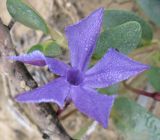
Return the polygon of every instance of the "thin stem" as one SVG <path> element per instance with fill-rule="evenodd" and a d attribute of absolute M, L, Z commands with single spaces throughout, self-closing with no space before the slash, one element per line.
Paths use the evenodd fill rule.
<path fill-rule="evenodd" d="M 50 26 L 49 28 L 50 34 L 53 40 L 55 40 L 57 44 L 61 46 L 62 48 L 67 49 L 68 48 L 66 39 L 65 38 L 61 33 L 56 30 L 53 30 Z"/>
<path fill-rule="evenodd" d="M 62 116 L 59 117 L 60 120 L 64 120 L 68 117 L 73 114 L 78 110 L 76 109 L 74 109 L 72 110 L 66 114 Z"/>
<path fill-rule="evenodd" d="M 11 20 L 8 25 L 9 26 L 7 26 L 10 31 L 13 27 L 15 23 L 15 22 L 12 18 Z"/>
<path fill-rule="evenodd" d="M 12 90 L 11 88 L 12 93 L 22 92 L 22 89 L 19 84 L 23 81 L 25 82 L 27 87 L 31 89 L 33 89 L 37 87 L 37 83 L 36 82 L 26 68 L 25 65 L 19 62 L 11 62 L 6 60 L 6 57 L 11 55 L 16 55 L 17 53 L 12 42 L 10 34 L 8 27 L 5 26 L 0 19 L 0 60 L 1 64 L 0 67 L 0 71 L 2 75 L 6 75 L 9 79 Z M 31 116 L 30 118 L 31 118 L 38 128 L 40 128 L 41 132 L 42 133 L 44 138 L 46 138 L 50 140 L 54 140 L 56 136 L 57 137 L 62 140 L 73 140 L 67 133 L 63 127 L 60 123 L 57 117 L 55 112 L 52 108 L 50 104 L 46 104 L 45 103 L 41 104 L 28 104 L 27 106 L 19 104 L 27 114 Z M 32 113 L 29 112 L 33 111 L 32 112 Z"/>
<path fill-rule="evenodd" d="M 147 47 L 148 46 L 140 48 L 136 50 L 132 53 L 131 54 L 130 56 L 133 57 L 139 55 L 146 54 L 147 52 L 147 54 L 152 52 L 155 51 L 159 51 L 160 49 L 160 41 L 155 39 L 155 40 L 152 41 L 150 45 L 150 48 L 149 46 Z"/>
<path fill-rule="evenodd" d="M 153 92 L 148 92 L 143 90 L 137 89 L 132 87 L 125 82 L 123 82 L 124 87 L 129 90 L 132 91 L 132 92 L 137 94 L 140 95 L 146 96 L 158 101 L 160 101 L 160 93 L 159 92 L 155 92 L 151 93 Z"/>

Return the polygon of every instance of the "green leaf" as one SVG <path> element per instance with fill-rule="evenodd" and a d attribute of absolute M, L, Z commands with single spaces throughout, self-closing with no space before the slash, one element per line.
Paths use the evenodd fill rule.
<path fill-rule="evenodd" d="M 120 132 L 122 132 L 122 136 L 123 134 L 125 138 L 125 140 L 159 140 L 160 138 L 160 119 L 157 118 L 150 113 L 144 108 L 139 105 L 135 102 L 124 97 L 121 97 L 117 98 L 113 107 L 112 116 L 114 122 Z"/>
<path fill-rule="evenodd" d="M 117 84 L 110 86 L 106 88 L 103 88 L 99 89 L 99 93 L 100 92 L 104 94 L 113 95 L 118 93 L 119 85 L 120 84 Z"/>
<path fill-rule="evenodd" d="M 43 52 L 43 45 L 42 44 L 38 44 L 33 46 L 28 50 L 27 54 L 28 53 L 30 53 L 34 51 L 38 50 L 42 52 Z"/>
<path fill-rule="evenodd" d="M 54 57 L 59 55 L 62 54 L 62 51 L 59 45 L 54 41 L 50 41 L 52 40 L 48 41 L 44 43 L 43 42 L 44 48 L 44 54 L 47 56 L 53 57 L 54 55 Z"/>
<path fill-rule="evenodd" d="M 17 21 L 29 27 L 34 29 L 43 31 L 46 34 L 50 33 L 49 32 L 49 30 L 47 26 L 47 25 L 40 15 L 23 0 L 7 0 L 7 8 L 11 16 Z"/>
<path fill-rule="evenodd" d="M 108 30 L 109 29 L 117 26 L 129 21 L 138 21 L 136 22 L 140 23 L 142 30 L 142 43 L 147 43 L 151 41 L 153 37 L 153 33 L 151 28 L 150 25 L 136 14 L 132 12 L 128 11 L 120 10 L 106 10 L 105 12 L 103 24 L 103 28 L 104 30 Z"/>
<path fill-rule="evenodd" d="M 95 50 L 94 57 L 95 58 L 99 59 L 100 58 L 104 55 L 109 48 L 115 48 L 119 50 L 121 52 L 126 54 L 130 52 L 135 49 L 138 45 L 141 39 L 141 33 L 142 33 L 140 24 L 138 22 L 134 21 L 130 21 L 130 22 L 125 23 L 105 31 L 101 33 L 100 37 L 97 43 L 97 46 Z"/>
<path fill-rule="evenodd" d="M 160 26 L 160 0 L 136 0 L 136 1 L 140 7 L 144 12 L 153 22 L 159 26 Z"/>
<path fill-rule="evenodd" d="M 157 67 L 153 67 L 149 70 L 148 71 L 146 74 L 147 74 L 148 80 L 153 87 L 154 87 L 156 91 L 160 91 L 160 68 Z"/>
<path fill-rule="evenodd" d="M 58 44 L 56 44 L 56 42 L 51 40 L 47 40 L 49 41 L 44 42 L 41 44 L 37 44 L 32 47 L 28 50 L 28 53 L 30 53 L 36 50 L 38 50 L 44 53 L 45 56 L 51 57 L 55 57 L 62 54 L 62 51 Z"/>

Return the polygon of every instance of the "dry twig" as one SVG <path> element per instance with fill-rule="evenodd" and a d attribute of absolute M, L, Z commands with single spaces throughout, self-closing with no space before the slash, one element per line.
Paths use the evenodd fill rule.
<path fill-rule="evenodd" d="M 25 67 L 24 64 L 18 62 L 14 62 L 12 63 L 7 60 L 6 57 L 12 55 L 17 55 L 17 53 L 12 43 L 8 27 L 4 26 L 1 20 L 0 22 L 0 69 L 1 73 L 7 77 L 8 77 L 10 85 L 11 85 L 12 95 L 13 96 L 18 93 L 23 91 L 24 90 L 20 85 L 21 82 L 25 83 L 26 88 L 33 89 L 37 87 L 37 84 Z M 43 138 L 46 139 L 51 140 L 55 140 L 55 137 L 59 137 L 59 139 L 64 140 L 71 140 L 73 139 L 69 136 L 61 125 L 57 117 L 55 112 L 49 104 L 35 104 L 23 105 L 17 104 L 32 118 L 30 118 L 36 125 L 39 129 L 43 135 Z M 9 96 L 8 98 L 13 101 L 13 98 Z M 31 112 L 32 109 L 32 114 Z"/>

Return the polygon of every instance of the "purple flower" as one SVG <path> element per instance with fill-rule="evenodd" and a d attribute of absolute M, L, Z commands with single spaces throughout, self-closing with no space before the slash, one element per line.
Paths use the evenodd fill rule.
<path fill-rule="evenodd" d="M 136 75 L 141 72 L 149 68 L 149 66 L 140 63 L 135 61 L 120 53 L 113 49 L 109 49 L 102 59 L 94 66 L 87 70 L 87 67 L 90 60 L 92 54 L 96 46 L 96 42 L 99 36 L 102 23 L 103 16 L 104 10 L 100 8 L 87 17 L 83 19 L 79 22 L 66 28 L 66 34 L 69 46 L 70 52 L 71 62 L 71 66 L 68 65 L 56 59 L 52 58 L 46 57 L 39 51 L 35 51 L 29 54 L 18 56 L 12 56 L 11 59 L 23 62 L 29 64 L 40 66 L 48 65 L 50 71 L 60 76 L 60 78 L 55 79 L 43 86 L 31 91 L 29 91 L 17 96 L 16 99 L 19 102 L 31 102 L 35 103 L 46 102 L 53 102 L 57 104 L 62 108 L 63 108 L 66 102 L 72 100 L 77 109 L 81 112 L 102 124 L 104 128 L 107 127 L 107 121 L 109 117 L 110 111 L 114 101 L 115 96 L 111 96 L 103 95 L 99 93 L 94 89 L 99 88 L 103 88 L 124 80 Z"/>

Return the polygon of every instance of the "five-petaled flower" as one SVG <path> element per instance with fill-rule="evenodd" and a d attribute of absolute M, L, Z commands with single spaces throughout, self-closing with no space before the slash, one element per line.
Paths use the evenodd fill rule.
<path fill-rule="evenodd" d="M 48 65 L 50 71 L 60 76 L 61 77 L 51 81 L 45 85 L 36 89 L 29 91 L 17 96 L 16 99 L 19 102 L 31 102 L 35 103 L 46 102 L 53 102 L 58 104 L 62 109 L 67 101 L 72 101 L 79 111 L 101 123 L 106 129 L 107 125 L 107 121 L 109 117 L 110 111 L 114 101 L 115 96 L 111 96 L 103 95 L 97 92 L 95 88 L 102 88 L 110 86 L 116 83 L 126 79 L 139 73 L 149 68 L 149 66 L 140 63 L 135 61 L 120 53 L 113 49 L 109 49 L 102 59 L 98 61 L 96 65 L 95 65 L 89 69 L 87 69 L 88 64 L 92 54 L 96 46 L 96 42 L 99 36 L 101 28 L 103 17 L 104 9 L 100 8 L 87 17 L 83 19 L 79 22 L 73 25 L 69 26 L 65 30 L 68 42 L 70 52 L 71 66 L 68 65 L 54 58 L 50 58 L 45 56 L 39 51 L 35 51 L 29 54 L 18 56 L 11 56 L 12 60 L 20 61 L 25 63 L 39 66 L 43 66 Z"/>

